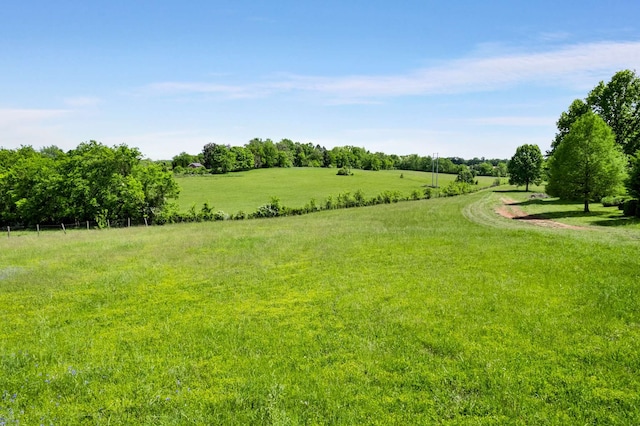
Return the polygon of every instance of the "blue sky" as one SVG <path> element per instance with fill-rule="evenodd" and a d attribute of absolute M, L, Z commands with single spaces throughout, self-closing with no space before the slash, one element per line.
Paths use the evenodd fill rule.
<path fill-rule="evenodd" d="M 123 143 L 140 148 L 151 159 L 168 159 L 181 152 L 198 153 L 207 142 L 242 146 L 255 137 L 277 141 L 284 138 L 331 147 L 353 145 L 384 153 L 497 158 L 510 158 L 519 144 L 536 143 L 545 152 L 554 136 L 556 120 L 575 98 L 584 98 L 590 89 L 623 68 L 640 71 L 640 3 L 631 0 L 535 1 L 303 1 L 36 1 L 3 3 L 0 26 L 0 146 L 12 149 L 24 144 L 40 147 L 54 144 L 66 150 L 92 139 L 111 145 Z"/>

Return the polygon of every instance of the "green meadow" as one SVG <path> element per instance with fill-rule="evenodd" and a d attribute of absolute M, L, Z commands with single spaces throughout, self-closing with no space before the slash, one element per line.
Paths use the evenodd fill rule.
<path fill-rule="evenodd" d="M 157 227 L 21 234 L 0 240 L 0 416 L 0 424 L 339 424 L 497 424 L 640 424 L 640 227 L 637 222 L 622 222 L 616 210 L 609 208 L 594 221 L 551 199 L 533 202 L 526 193 L 503 186 L 469 195 L 322 212 L 285 218 L 181 224 Z M 363 190 L 368 197 L 393 187 L 366 184 L 365 171 L 343 179 L 344 187 L 328 187 L 322 175 L 302 179 L 308 187 L 286 191 L 287 183 L 271 183 L 259 171 L 254 174 L 181 179 L 183 207 L 208 201 L 221 210 L 253 209 L 275 195 L 292 207 L 335 192 Z M 563 221 L 578 222 L 588 229 L 547 228 L 495 214 L 503 198 L 511 198 L 533 214 L 547 213 Z M 405 191 L 431 183 L 431 175 L 402 172 L 374 173 Z M 289 169 L 286 182 L 294 183 L 300 170 Z M 250 187 L 260 193 L 234 199 Z"/>
<path fill-rule="evenodd" d="M 353 170 L 353 176 L 337 176 L 337 169 L 329 168 L 271 168 L 217 175 L 191 176 L 179 176 L 177 180 L 181 188 L 179 207 L 182 212 L 194 206 L 199 210 L 206 201 L 215 210 L 221 210 L 230 214 L 241 210 L 248 213 L 269 202 L 272 197 L 278 197 L 285 206 L 295 208 L 305 206 L 312 198 L 319 204 L 323 203 L 328 196 L 336 196 L 340 193 L 362 191 L 367 199 L 374 197 L 383 191 L 397 191 L 407 198 L 413 190 L 421 190 L 436 183 L 435 174 L 414 171 L 384 170 L 379 171 Z M 440 173 L 437 178 L 438 186 L 443 187 L 455 180 L 456 175 Z M 491 177 L 478 177 L 479 186 L 489 186 L 496 179 Z"/>

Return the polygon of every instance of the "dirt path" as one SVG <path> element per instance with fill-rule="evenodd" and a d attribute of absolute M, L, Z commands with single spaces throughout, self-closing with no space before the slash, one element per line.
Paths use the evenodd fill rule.
<path fill-rule="evenodd" d="M 533 225 L 550 228 L 569 229 L 588 229 L 590 228 L 579 226 L 569 225 L 547 219 L 545 219 L 535 215 L 530 215 L 525 212 L 519 207 L 517 205 L 518 202 L 509 198 L 501 198 L 502 203 L 503 204 L 496 209 L 496 213 L 506 218 L 517 220 L 522 220 Z"/>

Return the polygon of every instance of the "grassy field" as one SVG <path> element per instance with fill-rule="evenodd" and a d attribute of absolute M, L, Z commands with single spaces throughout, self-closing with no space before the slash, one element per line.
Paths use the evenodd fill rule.
<path fill-rule="evenodd" d="M 362 191 L 367 198 L 372 198 L 384 190 L 398 191 L 406 197 L 415 189 L 423 190 L 425 185 L 432 185 L 432 173 L 408 171 L 375 171 L 353 170 L 354 176 L 336 176 L 337 169 L 315 168 L 271 168 L 219 175 L 197 176 L 185 176 L 177 178 L 181 191 L 179 202 L 180 210 L 185 211 L 194 205 L 199 210 L 205 201 L 216 210 L 221 210 L 227 213 L 235 213 L 241 210 L 248 213 L 269 202 L 272 197 L 278 197 L 286 207 L 302 207 L 313 198 L 319 205 L 329 196 L 336 196 L 340 193 Z M 438 184 L 442 187 L 455 180 L 456 175 L 438 174 Z M 488 177 L 478 177 L 479 186 L 489 186 L 496 178 Z"/>
<path fill-rule="evenodd" d="M 494 212 L 502 197 L 527 199 L 523 192 L 482 192 L 466 196 L 322 212 L 304 216 L 261 220 L 187 224 L 159 227 L 49 233 L 0 239 L 0 424 L 361 424 L 640 424 L 640 270 L 638 263 L 640 229 L 596 226 L 598 231 L 543 228 L 497 216 Z"/>

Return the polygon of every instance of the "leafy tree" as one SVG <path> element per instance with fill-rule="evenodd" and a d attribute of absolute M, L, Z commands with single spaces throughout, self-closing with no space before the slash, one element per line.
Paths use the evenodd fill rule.
<path fill-rule="evenodd" d="M 569 107 L 568 111 L 562 113 L 556 124 L 558 129 L 558 131 L 551 145 L 551 151 L 548 152 L 548 155 L 552 155 L 555 150 L 569 132 L 572 124 L 579 118 L 590 110 L 589 105 L 584 101 L 580 99 L 575 99 Z"/>
<path fill-rule="evenodd" d="M 508 163 L 508 171 L 510 176 L 509 183 L 518 186 L 524 185 L 527 192 L 530 184 L 538 184 L 541 182 L 543 158 L 538 145 L 528 144 L 517 147 L 515 154 Z"/>
<path fill-rule="evenodd" d="M 628 179 L 626 180 L 625 184 L 630 195 L 636 199 L 640 199 L 640 150 L 638 150 L 635 155 L 631 159 L 631 167 L 629 173 Z"/>
<path fill-rule="evenodd" d="M 168 207 L 167 199 L 176 197 L 179 189 L 171 173 L 163 165 L 141 160 L 141 153 L 136 149 L 122 145 L 111 148 L 94 141 L 90 141 L 65 154 L 55 149 L 48 148 L 38 152 L 27 146 L 15 151 L 0 150 L 0 160 L 11 158 L 11 163 L 0 166 L 0 223 L 16 223 L 29 224 L 92 220 L 104 223 L 108 220 L 132 218 L 137 221 L 145 217 L 153 218 L 159 214 L 164 215 Z"/>
<path fill-rule="evenodd" d="M 494 171 L 494 169 L 493 165 L 489 162 L 485 161 L 474 166 L 474 170 L 476 171 L 478 175 L 483 176 L 492 176 Z"/>
<path fill-rule="evenodd" d="M 143 216 L 153 219 L 164 211 L 168 207 L 169 199 L 173 199 L 178 197 L 180 189 L 172 174 L 164 169 L 159 165 L 152 162 L 145 161 L 140 163 L 136 169 L 134 175 L 138 182 L 143 201 L 142 212 Z M 140 215 L 136 215 L 130 212 L 130 216 L 137 217 Z"/>
<path fill-rule="evenodd" d="M 499 177 L 506 177 L 508 173 L 508 166 L 506 162 L 498 162 L 492 172 L 492 176 Z"/>
<path fill-rule="evenodd" d="M 235 158 L 235 164 L 234 171 L 242 171 L 251 170 L 254 166 L 254 157 L 252 153 L 248 148 L 235 146 L 230 148 L 230 151 L 234 154 Z"/>
<path fill-rule="evenodd" d="M 587 102 L 596 113 L 610 126 L 614 133 L 616 141 L 627 155 L 633 155 L 640 147 L 640 79 L 633 71 L 625 70 L 616 73 L 608 83 L 600 82 L 588 95 Z"/>
<path fill-rule="evenodd" d="M 192 155 L 185 152 L 181 152 L 181 153 L 177 155 L 172 158 L 171 164 L 174 169 L 179 167 L 186 168 L 189 164 L 194 163 L 198 163 L 202 161 L 199 155 Z"/>
<path fill-rule="evenodd" d="M 462 165 L 458 174 L 455 181 L 470 184 L 474 184 L 475 180 L 475 177 L 473 172 L 468 166 L 464 165 Z"/>
<path fill-rule="evenodd" d="M 549 160 L 549 180 L 546 190 L 549 195 L 556 196 L 565 199 L 584 200 L 584 212 L 589 212 L 589 201 L 600 200 L 604 196 L 614 195 L 621 192 L 623 180 L 625 176 L 626 160 L 624 155 L 615 141 L 615 135 L 611 129 L 601 117 L 589 111 L 581 117 L 572 125 L 570 130 Z"/>
<path fill-rule="evenodd" d="M 584 114 L 590 111 L 596 113 L 610 126 L 614 133 L 616 142 L 621 146 L 625 154 L 632 155 L 640 148 L 640 79 L 633 71 L 623 70 L 616 73 L 608 83 L 601 82 L 593 89 L 589 93 L 585 100 L 575 99 L 567 111 L 562 113 L 557 123 L 558 132 L 553 140 L 551 150 L 547 155 L 552 155 L 568 133 L 573 123 Z"/>

